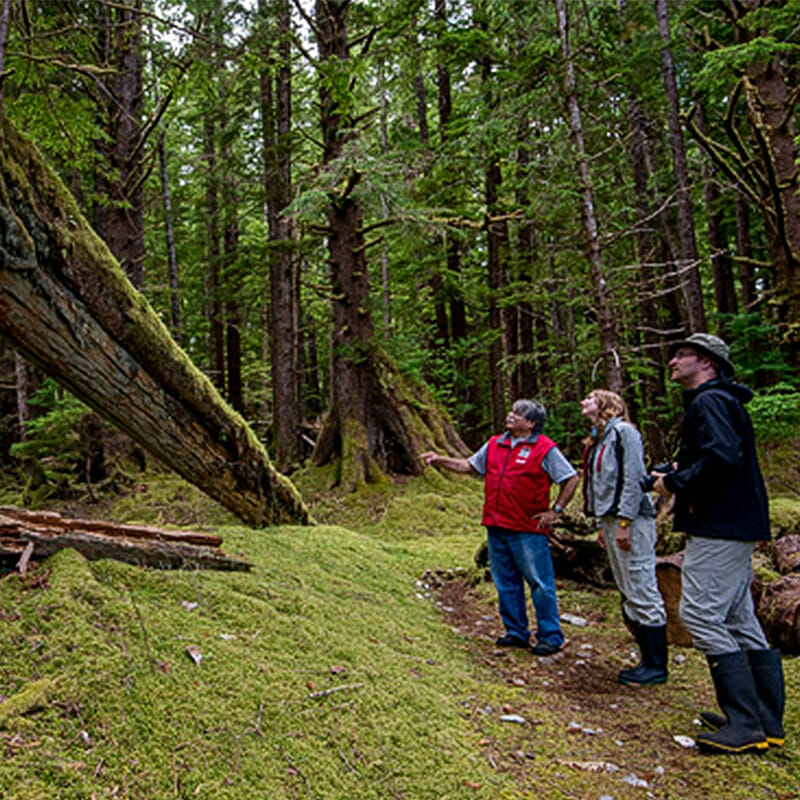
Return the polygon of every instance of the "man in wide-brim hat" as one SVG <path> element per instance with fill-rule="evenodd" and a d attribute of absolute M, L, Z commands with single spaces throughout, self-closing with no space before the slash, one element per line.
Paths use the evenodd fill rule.
<path fill-rule="evenodd" d="M 658 475 L 654 489 L 664 496 L 675 495 L 673 529 L 687 534 L 682 571 L 681 617 L 698 649 L 706 655 L 722 715 L 703 711 L 701 718 L 712 731 L 699 733 L 696 738 L 699 749 L 713 753 L 743 753 L 783 745 L 784 684 L 780 651 L 770 649 L 754 609 L 750 587 L 752 579 L 751 555 L 757 541 L 771 538 L 766 489 L 758 463 L 751 420 L 744 406 L 753 396 L 751 389 L 731 381 L 734 370 L 727 345 L 721 338 L 702 332 L 671 344 L 670 377 L 683 387 L 684 416 L 680 430 L 681 444 L 673 473 Z"/>

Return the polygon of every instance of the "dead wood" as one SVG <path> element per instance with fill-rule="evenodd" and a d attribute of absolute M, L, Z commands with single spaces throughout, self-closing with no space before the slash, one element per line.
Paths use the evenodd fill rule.
<path fill-rule="evenodd" d="M 0 557 L 18 560 L 18 569 L 23 575 L 31 559 L 40 560 L 70 546 L 90 560 L 112 559 L 138 565 L 163 569 L 180 568 L 214 569 L 228 571 L 245 571 L 251 569 L 251 564 L 228 556 L 220 550 L 222 539 L 216 535 L 195 532 L 175 531 L 152 527 L 120 524 L 108 521 L 67 518 L 53 512 L 36 512 L 0 506 Z"/>
<path fill-rule="evenodd" d="M 781 537 L 774 542 L 774 561 L 779 572 L 783 575 L 794 572 L 800 572 L 800 534 L 790 534 Z"/>
<path fill-rule="evenodd" d="M 656 557 L 656 576 L 658 587 L 664 601 L 667 618 L 667 639 L 670 644 L 682 646 L 691 646 L 692 638 L 682 621 L 679 612 L 679 608 L 682 586 L 681 570 L 683 559 L 683 552 L 668 556 Z"/>
<path fill-rule="evenodd" d="M 800 654 L 800 573 L 790 573 L 773 582 L 762 587 L 760 594 L 757 598 L 757 612 L 770 643 L 785 653 Z"/>
<path fill-rule="evenodd" d="M 212 384 L 177 345 L 154 310 L 131 285 L 117 261 L 80 212 L 74 198 L 36 150 L 6 119 L 0 138 L 0 333 L 48 374 L 151 453 L 247 523 L 258 526 L 311 523 L 309 511 L 293 484 L 273 467 L 263 447 L 241 416 L 232 410 Z"/>

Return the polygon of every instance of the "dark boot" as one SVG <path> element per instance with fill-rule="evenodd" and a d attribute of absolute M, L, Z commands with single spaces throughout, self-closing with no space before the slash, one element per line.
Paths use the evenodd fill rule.
<path fill-rule="evenodd" d="M 746 651 L 759 701 L 759 717 L 769 746 L 783 746 L 785 739 L 783 724 L 783 716 L 785 700 L 784 681 L 780 651 L 776 649 Z"/>
<path fill-rule="evenodd" d="M 636 625 L 634 630 L 642 655 L 642 659 L 636 667 L 623 670 L 619 673 L 618 680 L 624 684 L 652 685 L 666 682 L 668 677 L 667 658 L 666 625 L 658 626 L 652 626 Z"/>
<path fill-rule="evenodd" d="M 768 746 L 761 724 L 759 712 L 760 704 L 748 657 L 743 650 L 707 657 L 719 705 L 725 716 L 725 724 L 714 733 L 699 733 L 696 738 L 698 746 L 703 752 L 733 754 L 765 750 Z"/>
<path fill-rule="evenodd" d="M 746 651 L 759 701 L 759 717 L 769 746 L 783 746 L 785 739 L 782 721 L 785 699 L 782 665 L 779 651 L 775 649 Z M 702 722 L 709 728 L 716 731 L 726 724 L 725 716 L 716 713 L 702 711 L 699 716 Z"/>

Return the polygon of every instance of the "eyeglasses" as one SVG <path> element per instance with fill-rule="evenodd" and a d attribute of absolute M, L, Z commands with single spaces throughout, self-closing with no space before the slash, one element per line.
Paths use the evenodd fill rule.
<path fill-rule="evenodd" d="M 672 357 L 674 359 L 682 359 L 687 358 L 693 356 L 697 357 L 699 355 L 693 350 L 684 350 L 682 349 L 675 352 Z"/>

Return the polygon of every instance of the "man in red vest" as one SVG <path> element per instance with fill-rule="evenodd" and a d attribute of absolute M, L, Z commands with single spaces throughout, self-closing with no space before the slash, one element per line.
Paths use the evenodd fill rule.
<path fill-rule="evenodd" d="M 476 474 L 484 477 L 485 496 L 482 521 L 487 528 L 491 572 L 498 594 L 499 611 L 507 633 L 496 641 L 502 647 L 528 647 L 530 638 L 526 603 L 525 582 L 529 585 L 537 619 L 536 642 L 531 649 L 535 655 L 550 655 L 561 649 L 564 639 L 559 618 L 554 572 L 548 539 L 550 529 L 572 497 L 578 482 L 578 475 L 554 442 L 541 433 L 547 415 L 545 408 L 537 401 L 521 399 L 516 401 L 506 419 L 505 432 L 492 438 L 468 459 L 443 456 L 433 452 L 422 453 L 421 458 L 428 465 L 440 466 L 455 472 Z M 560 487 L 552 508 L 549 501 L 553 482 Z"/>

